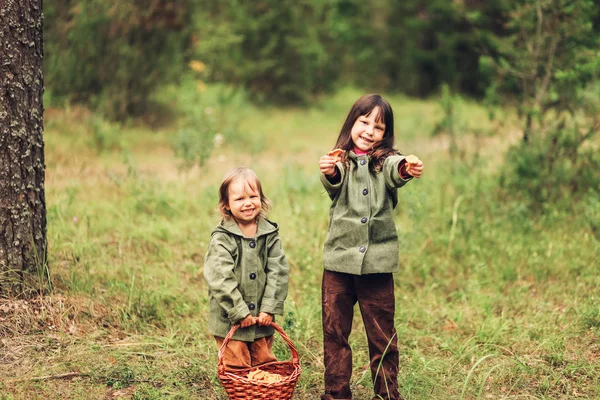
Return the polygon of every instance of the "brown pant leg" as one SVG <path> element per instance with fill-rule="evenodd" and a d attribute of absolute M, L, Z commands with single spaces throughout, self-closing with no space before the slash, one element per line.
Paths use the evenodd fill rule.
<path fill-rule="evenodd" d="M 230 340 L 228 343 L 223 356 L 223 363 L 226 369 L 234 369 L 247 368 L 251 367 L 251 358 L 248 344 L 246 342 L 235 340 Z M 221 347 L 224 341 L 224 338 L 215 336 L 216 341 L 219 348 Z"/>
<path fill-rule="evenodd" d="M 394 322 L 395 305 L 393 275 L 389 274 L 371 274 L 356 277 L 357 296 L 367 336 L 370 358 L 370 366 L 375 394 L 386 400 L 399 400 L 398 383 L 397 379 L 399 358 L 396 332 Z"/>
<path fill-rule="evenodd" d="M 352 275 L 324 270 L 322 285 L 322 313 L 325 372 L 324 376 L 325 386 L 325 393 L 321 398 L 332 399 L 351 399 L 350 379 L 352 374 L 352 353 L 348 338 L 351 332 L 353 315 L 353 307 L 356 302 L 356 293 L 354 288 Z"/>
<path fill-rule="evenodd" d="M 253 367 L 261 365 L 270 362 L 278 361 L 277 360 L 272 351 L 273 342 L 274 340 L 273 335 L 257 339 L 249 345 L 250 351 L 251 363 Z"/>

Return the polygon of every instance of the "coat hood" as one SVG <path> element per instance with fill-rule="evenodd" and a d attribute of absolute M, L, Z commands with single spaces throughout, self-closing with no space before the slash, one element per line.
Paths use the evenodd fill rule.
<path fill-rule="evenodd" d="M 219 232 L 232 234 L 240 237 L 244 237 L 244 236 L 236 222 L 232 219 L 222 221 L 213 231 L 212 234 Z M 279 231 L 278 230 L 278 224 L 262 217 L 259 217 L 258 222 L 256 238 L 257 237 Z"/>

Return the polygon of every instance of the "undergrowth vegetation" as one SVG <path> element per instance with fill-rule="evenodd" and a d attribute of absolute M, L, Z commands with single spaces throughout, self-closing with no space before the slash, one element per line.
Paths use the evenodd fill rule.
<path fill-rule="evenodd" d="M 347 89 L 307 109 L 255 108 L 221 88 L 208 86 L 204 103 L 195 105 L 192 93 L 164 93 L 165 100 L 189 102 L 175 122 L 153 129 L 134 123 L 110 124 L 80 108 L 50 109 L 46 114 L 48 236 L 55 293 L 34 302 L 0 301 L 0 399 L 65 398 L 226 399 L 216 377 L 217 351 L 214 340 L 207 332 L 207 287 L 202 275 L 203 259 L 211 229 L 220 221 L 216 212 L 217 189 L 224 172 L 241 164 L 254 168 L 274 205 L 270 218 L 280 224 L 282 240 L 291 268 L 290 289 L 284 317 L 277 319 L 299 349 L 303 370 L 296 391 L 296 399 L 315 399 L 322 390 L 322 351 L 320 305 L 321 256 L 330 202 L 319 181 L 317 159 L 332 147 L 348 108 L 361 93 Z M 598 266 L 600 262 L 600 204 L 597 190 L 598 155 L 593 141 L 574 164 L 564 155 L 544 171 L 534 159 L 560 157 L 551 151 L 552 139 L 513 153 L 522 136 L 511 109 L 494 110 L 504 121 L 488 119 L 488 110 L 467 100 L 450 108 L 451 94 L 439 102 L 390 97 L 396 116 L 397 148 L 423 158 L 426 168 L 423 178 L 403 187 L 395 214 L 401 245 L 401 271 L 396 274 L 396 316 L 400 353 L 400 389 L 405 399 L 600 398 L 600 307 Z M 371 398 L 367 344 L 357 311 L 351 340 L 354 358 L 353 390 L 357 399 Z M 286 358 L 286 344 L 278 340 L 275 353 Z M 565 130 L 555 140 L 571 140 Z"/>

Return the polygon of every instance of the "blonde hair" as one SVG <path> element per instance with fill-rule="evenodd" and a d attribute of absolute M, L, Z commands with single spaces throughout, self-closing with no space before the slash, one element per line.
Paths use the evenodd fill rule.
<path fill-rule="evenodd" d="M 218 210 L 221 215 L 223 220 L 228 220 L 233 218 L 231 211 L 227 209 L 229 202 L 229 188 L 232 182 L 240 178 L 245 179 L 247 185 L 260 194 L 261 208 L 260 216 L 266 219 L 271 206 L 271 201 L 264 195 L 260 181 L 254 171 L 249 168 L 243 167 L 239 167 L 231 170 L 225 175 L 219 189 L 219 195 Z"/>

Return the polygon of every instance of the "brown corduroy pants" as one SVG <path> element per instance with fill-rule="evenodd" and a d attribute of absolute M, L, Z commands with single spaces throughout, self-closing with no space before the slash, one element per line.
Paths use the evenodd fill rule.
<path fill-rule="evenodd" d="M 395 306 L 393 277 L 391 273 L 355 275 L 329 271 L 324 271 L 322 285 L 322 316 L 324 340 L 325 384 L 325 394 L 320 398 L 324 400 L 339 399 L 351 399 L 350 379 L 352 374 L 352 353 L 348 338 L 351 332 L 353 316 L 353 307 L 358 301 L 367 336 L 370 359 L 370 367 L 375 395 L 385 400 L 400 400 L 397 378 L 399 358 L 394 320 Z"/>
<path fill-rule="evenodd" d="M 223 365 L 228 369 L 236 369 L 247 368 L 261 365 L 269 362 L 278 361 L 272 352 L 273 340 L 273 335 L 257 339 L 253 342 L 247 342 L 236 340 L 230 340 L 227 345 L 223 358 Z M 219 348 L 223 345 L 224 338 L 215 336 L 216 341 Z"/>

